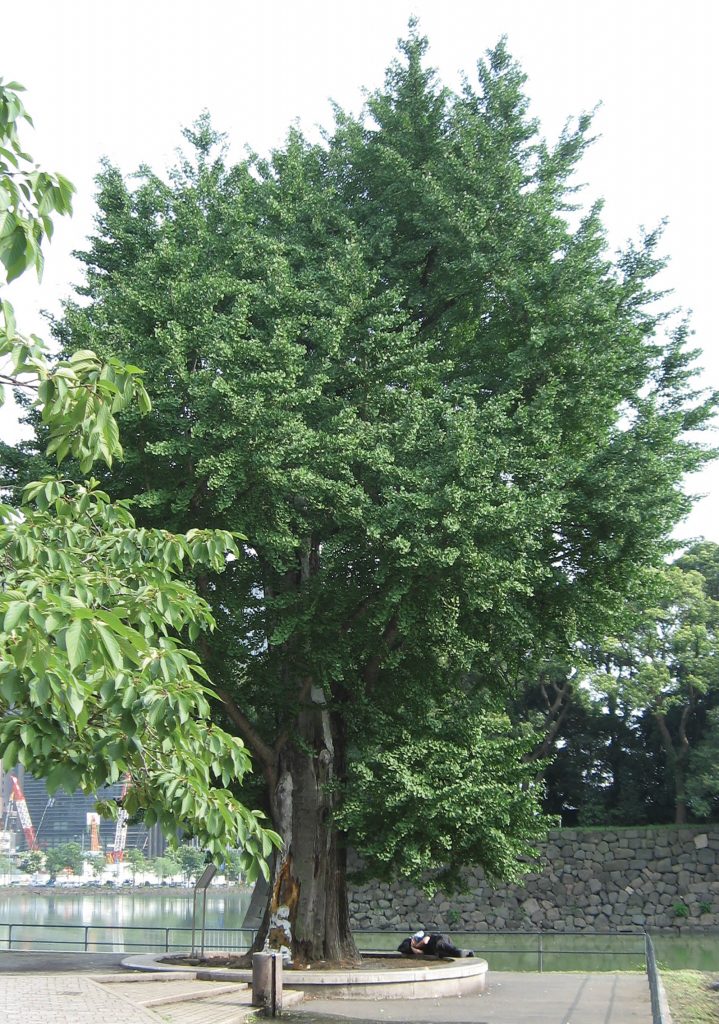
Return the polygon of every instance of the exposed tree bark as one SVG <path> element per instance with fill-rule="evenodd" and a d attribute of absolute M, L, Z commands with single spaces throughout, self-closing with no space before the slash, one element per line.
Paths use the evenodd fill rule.
<path fill-rule="evenodd" d="M 306 703 L 298 717 L 296 732 L 278 752 L 277 781 L 271 796 L 271 810 L 274 827 L 283 838 L 283 847 L 275 859 L 268 906 L 255 943 L 257 949 L 267 947 L 281 951 L 298 964 L 315 960 L 356 961 L 359 956 L 350 931 L 346 883 L 346 853 L 332 819 L 337 800 L 336 784 L 345 770 L 344 736 L 338 720 L 331 714 L 321 688 L 312 686 Z"/>

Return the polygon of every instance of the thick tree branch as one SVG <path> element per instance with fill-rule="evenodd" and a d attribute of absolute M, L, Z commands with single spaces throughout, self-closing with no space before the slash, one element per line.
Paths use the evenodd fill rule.
<path fill-rule="evenodd" d="M 226 713 L 237 729 L 242 739 L 261 763 L 264 771 L 273 770 L 276 762 L 275 753 L 270 746 L 266 744 L 251 721 L 239 708 L 228 692 L 222 688 L 215 686 L 215 692 L 223 703 Z"/>

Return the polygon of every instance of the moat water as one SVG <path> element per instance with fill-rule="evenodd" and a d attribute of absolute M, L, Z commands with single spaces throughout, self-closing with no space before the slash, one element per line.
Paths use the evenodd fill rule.
<path fill-rule="evenodd" d="M 90 888 L 24 887 L 0 889 L 0 949 L 83 950 L 127 953 L 161 949 L 184 950 L 191 946 L 193 921 L 193 889 L 176 887 L 130 888 Z M 471 948 L 490 963 L 490 970 L 509 971 L 644 970 L 644 945 L 642 935 L 532 934 L 491 934 L 451 933 L 456 945 Z M 208 890 L 205 918 L 205 948 L 246 949 L 253 935 L 242 927 L 250 897 L 249 890 L 232 887 Z M 719 972 L 719 935 L 655 934 L 653 938 L 659 967 Z M 358 944 L 362 949 L 394 950 L 402 936 L 392 933 L 377 932 L 356 934 Z M 199 903 L 197 925 L 199 930 L 202 907 Z"/>
<path fill-rule="evenodd" d="M 89 948 L 95 951 L 118 952 L 157 948 L 188 948 L 192 938 L 194 893 L 192 889 L 178 887 L 128 888 L 109 889 L 85 887 L 70 889 L 48 886 L 0 889 L 0 948 L 73 950 Z M 226 937 L 234 945 L 246 945 L 252 935 L 240 931 L 251 895 L 247 889 L 230 888 L 208 890 L 205 917 L 205 926 L 208 939 L 219 929 L 237 930 Z M 197 925 L 202 921 L 202 899 L 198 903 Z"/>

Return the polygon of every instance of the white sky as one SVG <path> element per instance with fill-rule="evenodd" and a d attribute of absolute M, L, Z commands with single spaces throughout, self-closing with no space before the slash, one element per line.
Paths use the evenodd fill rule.
<path fill-rule="evenodd" d="M 613 248 L 668 216 L 663 248 L 672 258 L 661 284 L 674 290 L 674 302 L 691 311 L 707 387 L 719 387 L 719 357 L 714 320 L 719 203 L 716 181 L 717 54 L 719 47 L 719 5 L 713 0 L 429 0 L 265 0 L 262 4 L 245 0 L 39 0 L 24 4 L 0 0 L 3 47 L 2 77 L 26 85 L 26 102 L 37 130 L 24 133 L 25 146 L 42 166 L 65 173 L 78 187 L 75 218 L 58 224 L 40 289 L 28 277 L 7 289 L 22 330 L 46 334 L 38 310 L 53 310 L 80 277 L 70 251 L 81 247 L 92 226 L 94 177 L 103 154 L 129 173 L 144 161 L 160 172 L 172 163 L 182 127 L 208 107 L 216 128 L 229 133 L 230 155 L 240 158 L 245 144 L 262 153 L 280 142 L 294 119 L 310 134 L 331 122 L 330 98 L 356 113 L 362 105 L 362 88 L 377 88 L 413 13 L 430 40 L 430 58 L 446 85 L 457 87 L 462 71 L 473 77 L 476 60 L 504 34 L 528 76 L 527 90 L 546 137 L 554 139 L 567 117 L 602 104 L 594 124 L 600 139 L 582 162 L 586 201 L 605 197 L 605 220 Z M 719 543 L 719 464 L 689 481 L 689 490 L 706 494 L 677 535 L 702 535 Z M 14 429 L 8 413 L 0 418 L 0 430 L 9 437 Z"/>

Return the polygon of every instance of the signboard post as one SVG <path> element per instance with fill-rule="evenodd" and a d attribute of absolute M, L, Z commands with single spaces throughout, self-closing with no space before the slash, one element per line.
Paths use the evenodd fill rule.
<path fill-rule="evenodd" d="M 213 864 L 208 864 L 195 884 L 193 899 L 192 951 L 192 956 L 196 956 L 196 945 L 195 940 L 197 920 L 198 898 L 198 894 L 202 893 L 201 943 L 200 957 L 204 957 L 207 889 L 217 873 L 217 867 Z"/>

